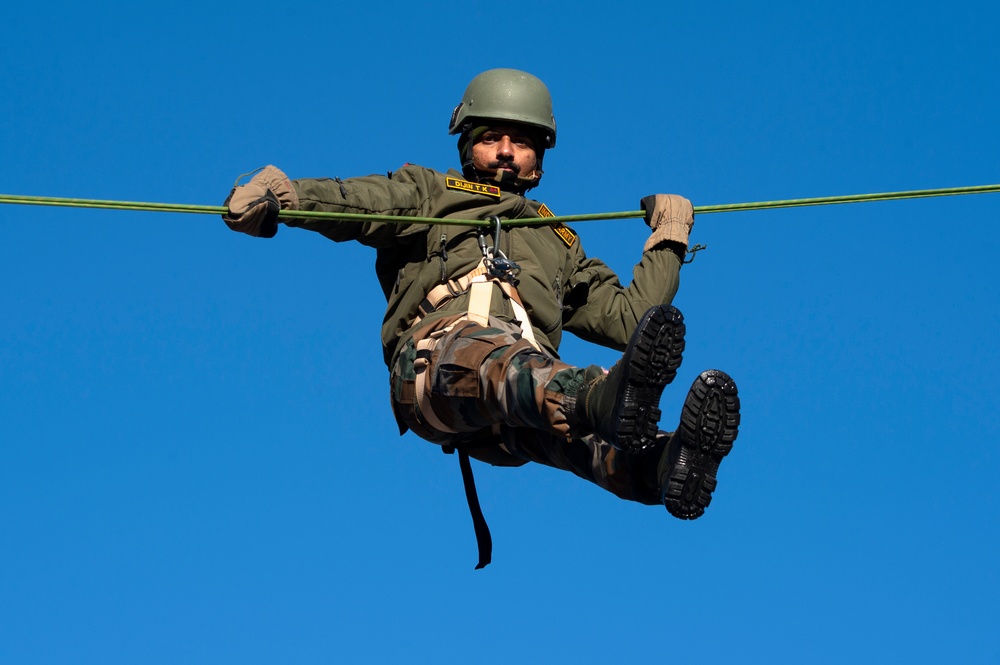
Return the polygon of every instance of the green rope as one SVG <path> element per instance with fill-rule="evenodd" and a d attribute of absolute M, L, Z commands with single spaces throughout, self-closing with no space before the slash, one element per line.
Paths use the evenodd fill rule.
<path fill-rule="evenodd" d="M 1000 192 L 1000 184 L 978 186 L 810 198 L 731 204 L 694 206 L 695 214 L 704 214 L 839 204 L 923 198 Z M 48 197 L 8 195 L 0 194 L 0 204 L 13 204 L 180 213 L 223 215 L 227 212 L 226 206 L 215 206 Z M 470 226 L 489 226 L 489 222 L 484 220 L 445 219 L 352 213 L 340 213 L 313 211 L 280 211 L 279 217 L 286 218 L 371 222 L 444 224 Z M 631 211 L 557 216 L 545 218 L 526 218 L 504 221 L 505 225 L 535 225 L 644 217 L 645 211 Z"/>

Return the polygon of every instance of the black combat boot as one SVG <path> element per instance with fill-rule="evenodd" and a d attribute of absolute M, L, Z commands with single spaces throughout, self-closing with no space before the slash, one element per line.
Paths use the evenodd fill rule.
<path fill-rule="evenodd" d="M 730 452 L 737 437 L 740 420 L 740 404 L 736 383 L 725 373 L 718 370 L 709 370 L 702 373 L 695 381 L 684 403 L 679 425 L 668 444 L 663 448 L 657 469 L 658 483 L 663 503 L 668 511 L 677 518 L 689 520 L 699 518 L 711 502 L 713 492 L 717 485 L 716 475 L 722 459 Z"/>
<path fill-rule="evenodd" d="M 613 366 L 610 371 L 590 380 L 581 387 L 576 397 L 574 419 L 583 429 L 596 434 L 621 450 L 636 450 L 648 447 L 656 439 L 658 422 L 661 412 L 658 405 L 662 391 L 674 378 L 681 363 L 684 346 L 685 325 L 680 311 L 668 304 L 650 308 L 639 322 L 620 361 Z"/>

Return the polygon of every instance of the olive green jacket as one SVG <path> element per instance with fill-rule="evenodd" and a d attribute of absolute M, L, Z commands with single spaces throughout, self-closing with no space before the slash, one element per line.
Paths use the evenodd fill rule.
<path fill-rule="evenodd" d="M 527 311 L 537 342 L 555 356 L 565 329 L 588 341 L 623 350 L 640 317 L 653 305 L 670 303 L 678 288 L 680 258 L 667 248 L 644 251 L 628 288 L 622 286 L 616 274 L 600 260 L 586 257 L 577 235 L 563 225 L 503 227 L 499 249 L 521 268 L 515 287 Z M 391 367 L 401 342 L 409 338 L 421 302 L 434 286 L 469 273 L 482 259 L 477 227 L 419 223 L 353 222 L 282 218 L 285 225 L 313 230 L 335 241 L 356 240 L 377 250 L 376 272 L 388 303 L 381 334 L 386 363 Z M 293 182 L 302 210 L 478 220 L 494 214 L 503 219 L 538 217 L 541 204 L 523 196 L 464 181 L 456 170 L 446 174 L 409 164 L 394 173 L 347 179 L 300 179 Z M 421 325 L 467 307 L 464 295 L 449 302 L 422 320 Z M 502 297 L 493 298 L 492 314 L 511 321 L 514 314 Z"/>

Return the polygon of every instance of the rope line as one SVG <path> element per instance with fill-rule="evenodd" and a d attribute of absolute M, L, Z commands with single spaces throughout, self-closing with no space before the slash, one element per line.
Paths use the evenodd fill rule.
<path fill-rule="evenodd" d="M 989 185 L 809 198 L 715 205 L 693 206 L 696 214 L 706 214 L 854 203 L 924 198 L 1000 192 L 1000 184 Z M 217 206 L 51 197 L 25 196 L 0 194 L 0 204 L 30 205 L 179 213 L 223 215 L 227 212 L 226 206 Z M 362 222 L 419 223 L 472 226 L 490 226 L 488 221 L 351 213 L 340 213 L 317 211 L 279 211 L 279 218 L 313 219 Z M 644 217 L 645 211 L 630 211 L 568 215 L 540 218 L 525 218 L 503 221 L 507 226 L 537 225 Z"/>

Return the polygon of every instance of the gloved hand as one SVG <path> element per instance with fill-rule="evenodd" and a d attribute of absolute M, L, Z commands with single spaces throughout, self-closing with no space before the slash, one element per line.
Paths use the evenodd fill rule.
<path fill-rule="evenodd" d="M 652 230 L 652 234 L 644 246 L 645 252 L 665 241 L 676 243 L 675 249 L 679 249 L 682 257 L 687 248 L 689 235 L 694 223 L 694 216 L 692 203 L 687 199 L 677 195 L 658 194 L 645 197 L 641 199 L 641 209 L 645 211 L 645 220 Z"/>
<path fill-rule="evenodd" d="M 300 207 L 298 197 L 288 177 L 276 167 L 267 165 L 246 184 L 234 187 L 224 204 L 229 210 L 222 218 L 231 229 L 257 237 L 272 238 L 277 232 L 278 210 L 296 210 Z"/>

